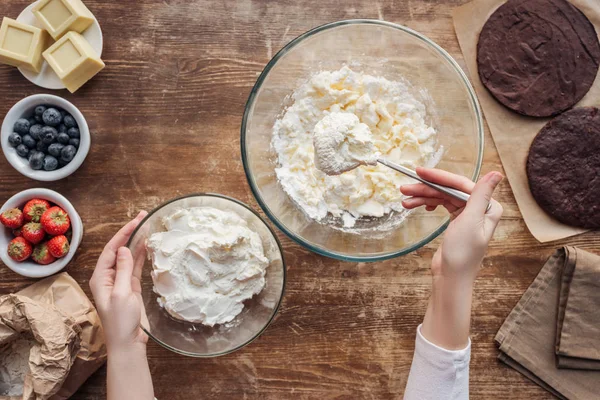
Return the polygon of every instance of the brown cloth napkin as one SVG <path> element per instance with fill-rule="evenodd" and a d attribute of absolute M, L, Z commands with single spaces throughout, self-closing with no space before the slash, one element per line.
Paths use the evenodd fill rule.
<path fill-rule="evenodd" d="M 583 400 L 600 399 L 600 256 L 572 247 L 565 247 L 558 250 L 546 263 L 536 278 L 509 315 L 497 334 L 495 340 L 500 350 L 499 359 L 561 399 L 579 399 Z"/>
<path fill-rule="evenodd" d="M 555 350 L 558 368 L 600 370 L 600 256 L 575 248 L 566 247 L 564 251 L 564 262 L 559 295 Z"/>

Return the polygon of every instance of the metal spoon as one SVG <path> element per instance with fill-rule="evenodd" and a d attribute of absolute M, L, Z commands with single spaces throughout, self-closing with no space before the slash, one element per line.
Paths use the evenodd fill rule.
<path fill-rule="evenodd" d="M 437 184 L 426 180 L 422 178 L 414 171 L 401 165 L 395 163 L 378 157 L 377 162 L 412 178 L 438 191 L 453 197 L 464 202 L 468 202 L 470 195 L 466 193 L 456 189 L 449 187 Z M 491 203 L 485 208 L 487 213 L 491 207 Z"/>

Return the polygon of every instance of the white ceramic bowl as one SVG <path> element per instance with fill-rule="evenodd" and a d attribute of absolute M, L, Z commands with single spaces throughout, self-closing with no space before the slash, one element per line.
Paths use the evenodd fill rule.
<path fill-rule="evenodd" d="M 13 106 L 6 115 L 2 124 L 1 133 L 1 146 L 5 156 L 11 165 L 20 173 L 34 180 L 41 181 L 56 181 L 67 177 L 75 172 L 83 163 L 89 151 L 91 140 L 89 129 L 86 120 L 78 108 L 68 101 L 58 96 L 43 94 L 39 94 L 30 96 L 20 101 Z M 80 146 L 73 160 L 66 166 L 53 171 L 35 170 L 30 167 L 28 160 L 19 156 L 16 151 L 8 142 L 8 137 L 12 133 L 15 122 L 20 118 L 31 115 L 37 105 L 52 105 L 63 109 L 74 117 L 79 127 L 80 133 Z"/>
<path fill-rule="evenodd" d="M 36 198 L 43 199 L 55 204 L 65 210 L 68 214 L 71 222 L 72 234 L 69 253 L 64 257 L 48 265 L 39 265 L 30 259 L 20 263 L 16 262 L 9 257 L 7 253 L 8 244 L 14 237 L 10 229 L 0 225 L 0 258 L 5 265 L 15 272 L 23 276 L 34 278 L 43 278 L 54 274 L 60 271 L 71 261 L 77 250 L 83 238 L 83 224 L 79 215 L 71 203 L 63 196 L 58 193 L 51 190 L 40 188 L 35 188 L 20 192 L 9 199 L 1 208 L 0 212 L 14 208 L 21 208 L 30 200 Z"/>
<path fill-rule="evenodd" d="M 18 68 L 22 75 L 31 82 L 38 86 L 48 89 L 65 89 L 65 85 L 46 61 L 44 59 L 40 73 L 36 73 L 24 68 Z M 99 24 L 95 16 L 92 25 L 81 34 L 90 44 L 99 56 L 102 56 L 103 44 L 103 35 Z M 32 9 L 39 1 L 35 1 L 25 8 L 17 18 L 17 21 L 43 29 L 43 26 L 33 14 Z"/>

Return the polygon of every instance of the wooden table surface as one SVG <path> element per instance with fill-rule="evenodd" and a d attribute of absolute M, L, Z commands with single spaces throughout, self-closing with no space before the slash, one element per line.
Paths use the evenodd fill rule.
<path fill-rule="evenodd" d="M 104 33 L 106 70 L 73 96 L 64 91 L 54 93 L 73 101 L 86 116 L 92 132 L 92 149 L 80 171 L 63 181 L 46 184 L 25 179 L 0 157 L 0 204 L 22 189 L 45 186 L 65 195 L 79 211 L 86 227 L 83 243 L 68 270 L 90 296 L 88 285 L 97 258 L 107 240 L 140 209 L 149 209 L 172 197 L 198 191 L 219 192 L 258 207 L 247 185 L 240 157 L 239 130 L 245 103 L 257 76 L 274 53 L 299 34 L 324 23 L 347 18 L 377 18 L 406 25 L 432 38 L 465 66 L 452 25 L 451 11 L 465 0 L 336 1 L 202 0 L 85 0 L 101 24 Z M 276 321 L 256 342 L 236 353 L 216 359 L 198 360 L 176 355 L 150 342 L 148 354 L 157 397 L 162 400 L 197 399 L 389 399 L 402 397 L 413 353 L 415 329 L 424 316 L 430 286 L 429 263 L 440 239 L 409 255 L 376 264 L 340 262 L 313 254 L 279 233 L 289 270 L 286 295 Z M 507 182 L 502 183 L 497 198 L 506 209 L 476 286 L 472 329 L 471 394 L 473 399 L 547 399 L 553 397 L 498 361 L 493 339 L 501 324 L 555 248 L 565 243 L 600 252 L 600 234 L 590 233 L 562 242 L 539 244 L 527 230 Z M 46 92 L 25 80 L 16 69 L 0 65 L 0 116 L 4 115 L 15 102 L 28 95 Z M 73 398 L 89 400 L 105 398 L 106 369 L 102 367 Z M 14 292 L 33 282 L 2 267 L 0 271 L 0 294 Z M 487 127 L 483 172 L 503 169 Z M 16 17 L 29 2 L 25 0 L 0 0 L 0 16 Z"/>

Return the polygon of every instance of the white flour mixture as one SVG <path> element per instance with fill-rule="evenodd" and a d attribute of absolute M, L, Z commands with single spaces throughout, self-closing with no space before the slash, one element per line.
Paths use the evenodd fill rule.
<path fill-rule="evenodd" d="M 336 176 L 330 176 L 316 167 L 314 154 L 313 133 L 332 131 L 329 127 L 340 120 L 338 113 L 347 113 L 357 118 L 358 122 L 351 117 L 344 120 L 344 129 L 355 131 L 360 143 L 366 126 L 371 130 L 374 152 L 391 161 L 413 168 L 417 166 L 434 166 L 436 162 L 436 130 L 426 123 L 426 107 L 413 96 L 407 83 L 355 72 L 346 66 L 337 71 L 319 72 L 292 94 L 293 103 L 276 122 L 273 129 L 272 146 L 277 154 L 278 166 L 275 171 L 278 179 L 284 190 L 299 207 L 311 218 L 321 222 L 328 214 L 342 218 L 345 227 L 351 228 L 359 217 L 381 217 L 391 212 L 404 210 L 401 203 L 403 197 L 399 190 L 401 184 L 411 183 L 410 179 L 382 165 L 364 165 Z M 363 148 L 359 149 L 358 157 L 364 157 L 367 144 L 363 143 Z M 355 155 L 340 155 L 345 159 Z M 339 151 L 344 152 L 343 146 L 338 146 Z M 332 161 L 339 167 L 339 161 Z M 329 114 L 332 120 L 325 119 Z M 324 125 L 316 130 L 318 124 Z M 336 143 L 327 145 L 335 147 Z"/>
<path fill-rule="evenodd" d="M 154 291 L 160 296 L 159 302 L 171 316 L 181 320 L 212 326 L 232 321 L 244 308 L 244 302 L 262 291 L 265 286 L 265 275 L 269 262 L 264 253 L 260 236 L 249 228 L 245 220 L 235 213 L 208 207 L 196 207 L 177 211 L 162 220 L 167 231 L 152 234 L 148 240 L 147 247 L 153 263 L 152 277 L 154 284 Z"/>
<path fill-rule="evenodd" d="M 331 112 L 315 125 L 313 137 L 313 143 L 315 151 L 315 166 L 328 175 L 337 175 L 351 170 L 361 165 L 376 165 L 379 154 L 375 148 L 369 127 L 365 124 L 360 122 L 357 116 L 351 113 Z"/>
<path fill-rule="evenodd" d="M 33 341 L 27 338 L 20 338 L 8 344 L 6 348 L 0 353 L 0 395 L 9 396 L 21 396 L 23 393 L 23 388 L 25 375 L 29 372 L 29 358 L 30 350 L 34 343 Z"/>

